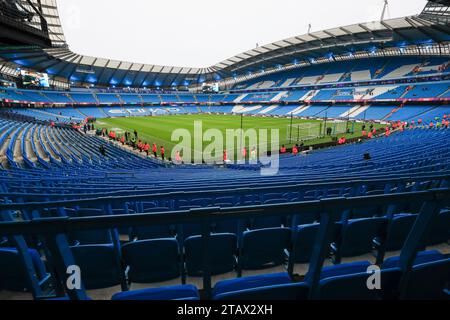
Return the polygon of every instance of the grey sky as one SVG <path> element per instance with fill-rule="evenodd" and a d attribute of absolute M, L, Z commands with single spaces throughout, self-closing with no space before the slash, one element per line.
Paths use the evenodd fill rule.
<path fill-rule="evenodd" d="M 368 22 L 380 19 L 384 0 L 229 0 L 225 1 L 209 0 L 57 0 L 62 23 L 68 44 L 73 51 L 82 54 L 128 61 L 164 65 L 199 67 L 207 67 L 247 50 L 254 48 L 257 44 L 262 45 L 307 32 L 310 22 L 314 31 L 361 22 Z M 390 0 L 390 10 L 387 16 L 392 18 L 416 14 L 420 12 L 426 4 L 426 0 Z"/>

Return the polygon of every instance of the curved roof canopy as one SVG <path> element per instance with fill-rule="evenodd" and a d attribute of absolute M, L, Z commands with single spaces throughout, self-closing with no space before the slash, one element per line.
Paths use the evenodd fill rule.
<path fill-rule="evenodd" d="M 66 46 L 60 25 L 55 0 L 40 0 L 53 6 L 48 8 L 52 14 L 49 18 L 55 19 L 50 27 L 53 31 L 53 47 L 49 48 L 32 47 L 0 49 L 0 58 L 10 66 L 21 66 L 48 73 L 56 79 L 81 85 L 147 87 L 165 87 L 194 86 L 204 82 L 213 82 L 240 77 L 267 69 L 282 68 L 288 65 L 303 63 L 308 63 L 313 59 L 317 59 L 361 52 L 385 51 L 390 48 L 409 47 L 418 47 L 417 54 L 431 54 L 422 48 L 438 44 L 439 49 L 444 44 L 446 49 L 450 40 L 450 28 L 447 22 L 427 13 L 428 6 L 434 7 L 429 12 L 436 13 L 436 7 L 445 12 L 438 17 L 449 13 L 448 6 L 430 2 L 421 15 L 353 25 L 325 30 L 297 36 L 272 43 L 242 53 L 207 68 L 195 68 L 152 65 L 85 56 L 74 53 Z M 446 51 L 438 50 L 435 54 L 450 54 Z M 403 54 L 399 50 L 398 55 Z"/>

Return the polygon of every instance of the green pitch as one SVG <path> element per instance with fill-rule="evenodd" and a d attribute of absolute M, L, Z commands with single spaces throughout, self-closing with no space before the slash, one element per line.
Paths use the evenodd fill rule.
<path fill-rule="evenodd" d="M 268 141 L 270 141 L 270 129 L 279 129 L 280 146 L 284 144 L 287 148 L 303 140 L 313 130 L 300 129 L 302 130 L 293 129 L 294 133 L 290 134 L 288 128 L 291 123 L 291 118 L 272 118 L 252 117 L 248 116 L 244 117 L 229 115 L 212 115 L 199 114 L 195 115 L 174 115 L 168 116 L 146 117 L 112 118 L 99 119 L 96 124 L 96 129 L 105 128 L 116 131 L 120 137 L 126 131 L 132 132 L 137 129 L 139 139 L 150 144 L 155 143 L 159 146 L 163 145 L 166 150 L 166 154 L 170 154 L 173 147 L 177 145 L 178 141 L 171 141 L 172 133 L 177 129 L 186 129 L 191 132 L 193 137 L 194 121 L 202 121 L 203 132 L 209 129 L 218 129 L 225 135 L 226 129 L 240 129 L 242 124 L 243 130 L 252 129 L 268 129 L 269 134 Z M 314 133 L 320 130 L 323 136 L 325 125 L 322 120 L 309 120 L 293 119 L 292 123 L 294 126 L 298 124 L 315 124 Z M 357 137 L 361 135 L 362 124 L 348 122 L 347 127 L 354 130 L 354 134 L 339 134 L 339 137 L 344 136 L 348 138 Z M 304 141 L 305 145 L 312 145 L 331 141 L 332 137 L 320 137 L 322 138 L 309 139 Z M 204 142 L 203 148 L 209 144 L 209 142 Z M 376 125 L 377 129 L 383 125 Z M 194 152 L 198 152 L 202 150 L 194 150 Z M 249 147 L 247 141 L 244 143 Z"/>

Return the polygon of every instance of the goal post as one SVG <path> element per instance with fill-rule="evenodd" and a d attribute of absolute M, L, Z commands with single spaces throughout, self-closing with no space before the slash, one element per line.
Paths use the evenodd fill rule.
<path fill-rule="evenodd" d="M 322 135 L 323 127 L 322 123 L 318 122 L 316 123 L 312 123 L 290 124 L 287 126 L 287 130 L 286 139 L 288 143 L 295 143 L 301 141 L 305 141 L 314 139 L 318 138 Z"/>

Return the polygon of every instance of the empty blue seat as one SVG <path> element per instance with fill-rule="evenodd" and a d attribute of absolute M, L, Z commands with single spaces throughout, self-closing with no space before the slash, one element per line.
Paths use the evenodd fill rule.
<path fill-rule="evenodd" d="M 308 298 L 309 290 L 309 286 L 305 283 L 291 283 L 287 284 L 282 284 L 260 287 L 247 289 L 225 293 L 214 295 L 213 300 L 229 300 L 233 301 L 246 300 L 252 301 L 257 300 L 267 301 L 280 300 L 305 300 Z"/>
<path fill-rule="evenodd" d="M 131 300 L 135 301 L 144 300 L 199 300 L 200 298 L 198 290 L 195 286 L 191 285 L 181 285 L 177 286 L 154 288 L 146 289 L 123 292 L 118 293 L 112 296 L 112 300 Z"/>
<path fill-rule="evenodd" d="M 129 269 L 127 274 L 129 283 L 147 283 L 164 281 L 178 278 L 181 274 L 181 262 L 178 243 L 176 239 L 155 239 L 151 240 L 141 240 L 125 244 L 122 248 L 122 254 L 124 263 Z"/>
<path fill-rule="evenodd" d="M 385 250 L 390 251 L 400 250 L 403 246 L 416 220 L 417 215 L 413 214 L 398 214 L 393 217 L 389 224 L 387 232 L 387 236 L 385 240 Z M 374 244 L 378 247 L 382 245 L 383 240 L 379 238 L 374 238 Z"/>
<path fill-rule="evenodd" d="M 294 255 L 294 263 L 305 263 L 310 261 L 316 238 L 320 225 L 321 224 L 315 223 L 317 224 L 300 225 L 293 229 L 292 236 L 293 250 L 295 250 Z M 285 249 L 286 257 L 290 255 L 289 251 Z"/>
<path fill-rule="evenodd" d="M 274 274 L 268 274 L 238 278 L 217 282 L 213 289 L 212 295 L 216 297 L 227 293 L 240 291 L 244 290 L 277 285 L 286 284 L 291 284 L 292 280 L 287 273 L 278 273 Z"/>
<path fill-rule="evenodd" d="M 31 289 L 27 280 L 27 271 L 16 248 L 0 248 L 0 290 L 16 291 L 18 292 Z M 38 252 L 33 249 L 28 249 L 34 268 L 34 276 L 39 283 L 42 283 L 48 280 L 50 275 L 47 274 L 45 266 Z"/>
<path fill-rule="evenodd" d="M 233 271 L 236 265 L 237 245 L 237 236 L 234 234 L 210 234 L 209 250 L 209 265 L 211 274 L 215 275 Z M 184 243 L 185 251 L 185 257 L 186 271 L 189 276 L 203 276 L 203 249 L 202 236 L 193 236 L 186 239 Z"/>
<path fill-rule="evenodd" d="M 284 254 L 284 250 L 290 247 L 290 239 L 291 233 L 289 228 L 270 228 L 266 229 L 253 230 L 244 232 L 241 240 L 239 258 L 239 267 L 244 270 L 265 268 L 283 264 L 285 260 Z"/>
<path fill-rule="evenodd" d="M 418 253 L 414 261 L 414 265 L 416 265 L 430 262 L 442 260 L 446 258 L 445 255 L 440 252 L 436 250 L 430 250 L 426 251 L 423 251 Z M 396 257 L 391 257 L 385 260 L 382 265 L 382 268 L 385 269 L 398 267 L 400 258 L 399 256 L 394 256 Z"/>
<path fill-rule="evenodd" d="M 70 247 L 76 264 L 80 267 L 81 273 L 81 278 L 84 285 L 87 290 L 94 289 L 98 289 L 112 287 L 121 284 L 123 277 L 123 272 L 119 263 L 115 249 L 113 245 L 79 245 L 79 246 Z"/>
<path fill-rule="evenodd" d="M 402 298 L 409 299 L 442 299 L 446 298 L 444 291 L 449 288 L 450 280 L 450 258 L 446 258 L 446 259 L 423 263 L 414 265 L 408 278 L 407 279 L 404 291 Z"/>
<path fill-rule="evenodd" d="M 358 273 L 352 273 L 323 278 L 319 283 L 318 294 L 316 298 L 322 300 L 374 300 L 389 299 L 395 297 L 397 288 L 401 275 L 400 269 L 394 268 L 379 271 L 380 283 L 380 288 L 368 288 L 368 281 L 372 274 L 366 271 Z"/>
<path fill-rule="evenodd" d="M 434 245 L 438 244 L 445 243 L 450 239 L 450 210 L 443 210 L 436 219 L 437 220 L 433 221 L 432 230 L 430 233 L 430 237 L 427 245 Z"/>
<path fill-rule="evenodd" d="M 373 239 L 382 235 L 385 230 L 387 219 L 385 218 L 367 218 L 361 219 L 349 220 L 347 224 L 342 227 L 341 234 L 338 240 L 331 244 L 332 251 L 335 255 L 335 262 L 340 264 L 340 257 L 351 257 L 371 252 L 373 245 Z"/>

